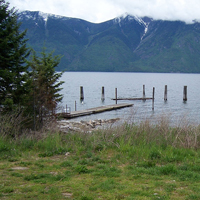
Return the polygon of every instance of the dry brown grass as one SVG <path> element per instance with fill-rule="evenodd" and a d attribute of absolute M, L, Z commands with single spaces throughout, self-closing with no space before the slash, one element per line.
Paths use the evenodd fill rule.
<path fill-rule="evenodd" d="M 138 124 L 130 123 L 130 121 L 117 126 L 111 126 L 104 129 L 96 130 L 91 133 L 83 132 L 69 133 L 74 134 L 79 137 L 81 142 L 86 144 L 90 142 L 94 148 L 103 148 L 106 146 L 114 146 L 120 148 L 121 144 L 135 145 L 140 144 L 144 145 L 149 144 L 155 144 L 161 146 L 167 146 L 169 145 L 178 148 L 190 148 L 196 149 L 200 148 L 200 125 L 191 124 L 191 123 L 186 117 L 182 118 L 176 126 L 171 127 L 171 115 L 162 115 L 156 119 L 147 118 L 139 123 Z M 0 118 L 0 135 L 4 137 L 8 135 L 13 137 L 24 136 L 34 138 L 38 140 L 44 138 L 51 133 L 52 134 L 60 132 L 57 125 L 55 119 L 47 120 L 43 128 L 38 131 L 32 131 L 24 128 L 24 124 L 27 120 L 20 111 L 11 114 L 1 115 Z"/>
<path fill-rule="evenodd" d="M 94 141 L 94 145 L 105 143 L 103 144 L 108 145 L 120 147 L 120 141 L 123 140 L 123 144 L 135 145 L 138 144 L 155 144 L 160 146 L 162 145 L 166 146 L 170 145 L 176 148 L 190 148 L 196 149 L 200 148 L 200 125 L 196 125 L 192 124 L 185 118 L 175 127 L 170 126 L 170 116 L 160 116 L 156 122 L 152 122 L 151 119 L 147 119 L 139 123 L 138 125 L 125 123 L 116 127 L 112 127 L 98 131 L 93 133 Z"/>
<path fill-rule="evenodd" d="M 24 124 L 27 123 L 28 119 L 29 118 L 24 117 L 22 111 L 20 109 L 13 112 L 12 113 L 2 114 L 0 112 L 0 135 L 4 137 L 9 135 L 10 136 L 15 137 L 21 135 L 24 131 Z"/>

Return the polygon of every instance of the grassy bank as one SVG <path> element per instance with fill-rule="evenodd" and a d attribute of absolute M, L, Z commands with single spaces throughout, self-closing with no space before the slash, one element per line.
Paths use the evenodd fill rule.
<path fill-rule="evenodd" d="M 92 133 L 71 133 L 65 134 L 55 130 L 9 138 L 5 134 L 0 137 L 0 199 L 80 199 L 84 200 L 97 199 L 188 199 L 200 199 L 200 137 L 200 127 L 184 123 L 179 127 L 171 128 L 168 124 L 167 120 L 160 119 L 157 125 L 152 125 L 148 120 L 137 125 L 124 124 L 119 127 L 96 131 Z"/>

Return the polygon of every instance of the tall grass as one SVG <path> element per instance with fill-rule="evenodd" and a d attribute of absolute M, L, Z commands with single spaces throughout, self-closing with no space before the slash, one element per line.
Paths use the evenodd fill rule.
<path fill-rule="evenodd" d="M 54 123 L 47 128 L 37 132 L 30 133 L 8 137 L 4 134 L 0 136 L 0 156 L 2 176 L 7 181 L 7 185 L 2 182 L 0 185 L 0 196 L 2 197 L 10 195 L 11 199 L 20 199 L 22 194 L 29 198 L 45 199 L 52 198 L 59 199 L 63 199 L 63 195 L 72 196 L 76 199 L 96 199 L 100 197 L 103 199 L 158 199 L 199 199 L 200 195 L 199 191 L 200 171 L 200 147 L 199 140 L 200 128 L 185 122 L 176 127 L 171 127 L 168 118 L 160 117 L 156 123 L 146 120 L 137 124 L 125 123 L 116 127 L 108 128 L 91 132 L 75 132 L 61 133 Z M 16 167 L 27 168 L 22 171 L 15 171 Z M 29 183 L 27 187 L 25 183 Z"/>
<path fill-rule="evenodd" d="M 125 123 L 119 126 L 100 130 L 93 131 L 92 133 L 83 132 L 62 133 L 57 129 L 55 124 L 50 128 L 46 129 L 39 133 L 28 133 L 15 138 L 5 137 L 5 131 L 7 124 L 1 123 L 0 148 L 0 154 L 11 156 L 17 152 L 36 151 L 40 153 L 40 156 L 51 156 L 57 154 L 63 154 L 67 152 L 72 152 L 78 155 L 82 154 L 84 152 L 93 152 L 102 151 L 110 149 L 115 149 L 119 152 L 129 157 L 139 160 L 143 158 L 152 160 L 159 159 L 167 161 L 177 160 L 183 160 L 185 155 L 194 154 L 194 152 L 200 148 L 200 125 L 196 126 L 192 125 L 187 122 L 182 123 L 181 126 L 171 127 L 167 118 L 161 117 L 154 125 L 150 120 L 146 120 L 137 124 L 131 124 Z M 7 130 L 11 130 L 10 126 Z M 162 155 L 164 151 L 166 155 Z M 17 127 L 15 131 L 18 131 Z"/>

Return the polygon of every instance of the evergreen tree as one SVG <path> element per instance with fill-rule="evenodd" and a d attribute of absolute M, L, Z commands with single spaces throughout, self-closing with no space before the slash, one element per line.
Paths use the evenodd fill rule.
<path fill-rule="evenodd" d="M 58 65 L 60 62 L 61 57 L 59 56 L 53 56 L 53 52 L 48 53 L 48 55 L 45 51 L 44 47 L 40 57 L 37 56 L 35 51 L 32 52 L 31 59 L 28 63 L 32 70 L 31 74 L 32 78 L 32 92 L 31 97 L 32 101 L 30 101 L 33 106 L 33 110 L 32 111 L 34 116 L 38 116 L 40 126 L 41 125 L 42 125 L 44 117 L 47 118 L 47 116 L 51 116 L 56 113 L 55 112 L 58 103 L 62 101 L 63 96 L 58 93 L 58 92 L 63 89 L 59 87 L 63 84 L 63 81 L 59 81 L 59 78 L 62 76 L 63 72 L 58 73 L 54 70 Z"/>
<path fill-rule="evenodd" d="M 30 52 L 26 46 L 27 40 L 23 37 L 25 37 L 26 31 L 22 32 L 19 31 L 20 25 L 17 21 L 17 16 L 15 8 L 9 9 L 9 3 L 5 2 L 5 0 L 0 0 L 0 105 L 6 105 L 11 108 L 13 104 L 18 105 L 23 105 L 27 92 L 26 82 L 27 76 L 27 66 L 25 65 L 26 59 Z"/>

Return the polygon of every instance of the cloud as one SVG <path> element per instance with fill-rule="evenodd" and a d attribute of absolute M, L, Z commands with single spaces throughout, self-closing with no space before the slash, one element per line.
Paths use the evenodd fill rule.
<path fill-rule="evenodd" d="M 172 20 L 181 20 L 190 23 L 194 20 L 200 20 L 200 0 L 96 0 L 98 1 L 91 0 L 42 0 L 8 0 L 11 6 L 13 6 L 20 10 L 24 10 L 41 11 L 54 14 L 61 15 L 69 17 L 74 17 L 83 19 L 87 20 L 91 22 L 100 22 L 112 19 L 126 12 L 133 15 L 142 16 L 147 16 L 151 17 L 155 19 Z"/>
<path fill-rule="evenodd" d="M 147 16 L 151 17 L 155 19 L 172 20 L 181 20 L 190 23 L 194 20 L 200 20 L 200 1 L 198 0 L 139 0 L 141 1 L 133 0 L 116 0 L 118 4 L 121 7 L 129 13 L 132 14 L 140 16 Z"/>

